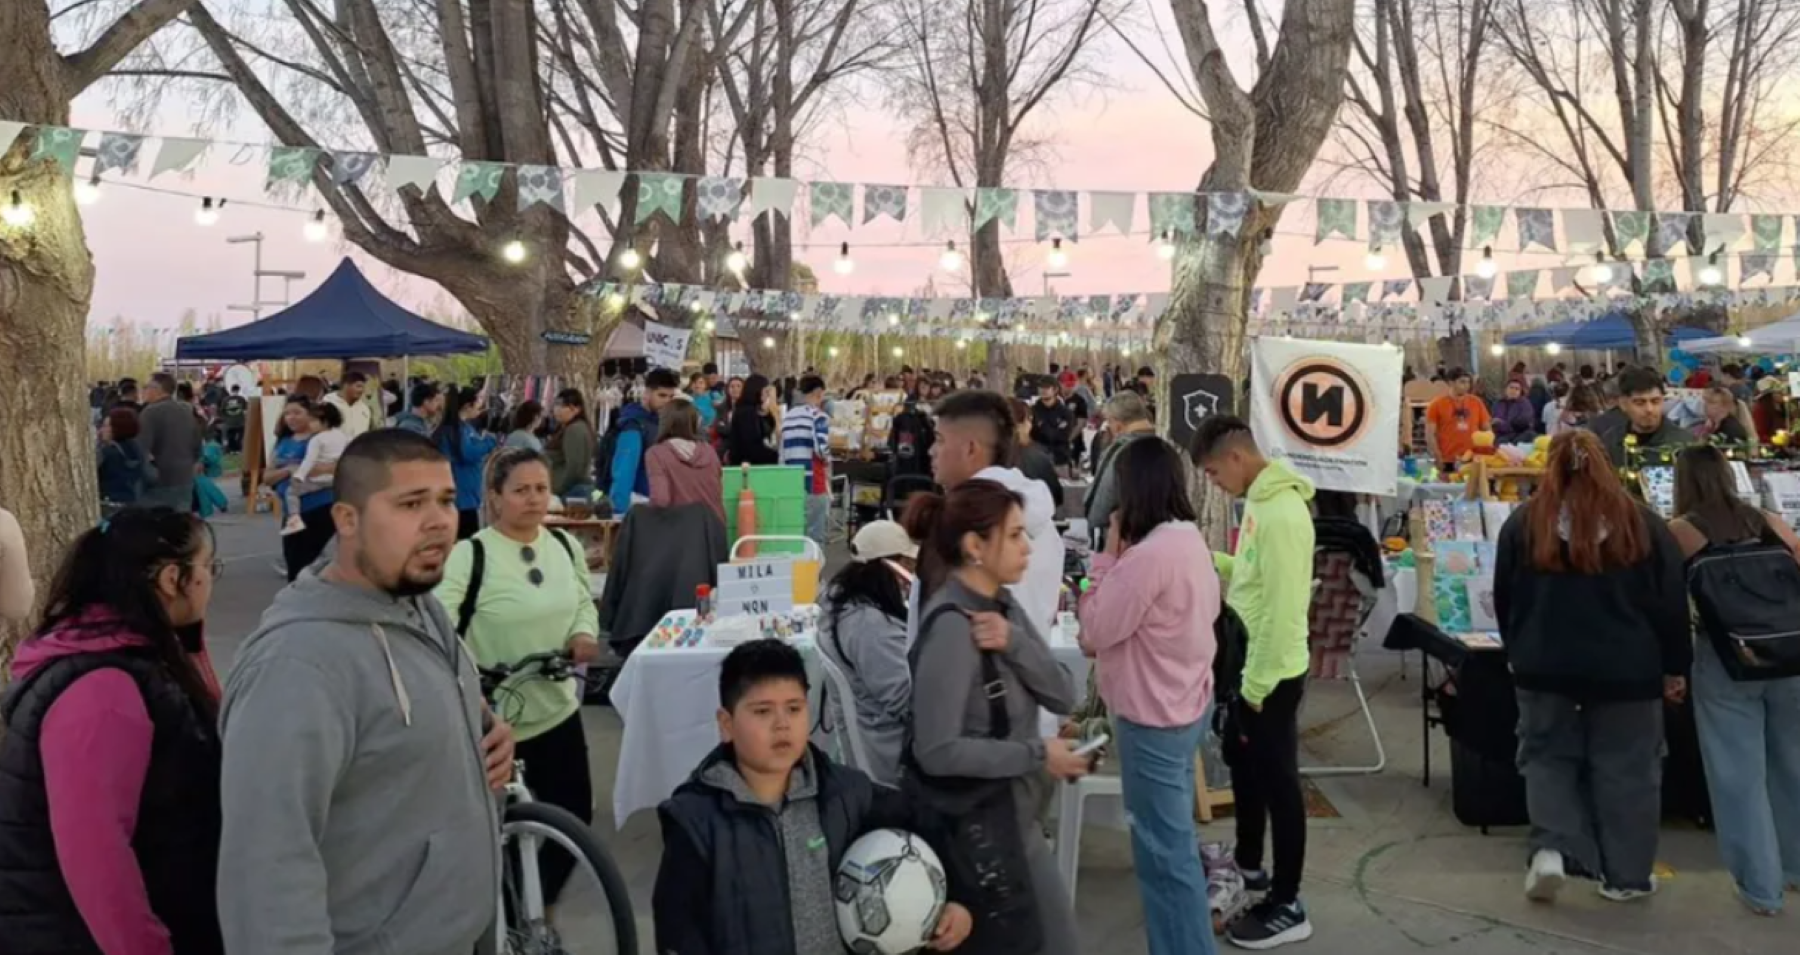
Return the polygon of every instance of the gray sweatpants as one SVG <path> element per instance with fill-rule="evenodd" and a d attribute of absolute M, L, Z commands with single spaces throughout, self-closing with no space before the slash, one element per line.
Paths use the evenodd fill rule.
<path fill-rule="evenodd" d="M 1562 853 L 1572 873 L 1600 877 L 1607 886 L 1620 889 L 1649 889 L 1658 841 L 1661 810 L 1661 778 L 1664 741 L 1662 700 L 1582 704 L 1564 696 L 1521 689 L 1516 692 L 1520 711 L 1518 764 L 1526 782 L 1528 810 L 1533 829 L 1530 841 L 1532 850 L 1549 849 Z"/>

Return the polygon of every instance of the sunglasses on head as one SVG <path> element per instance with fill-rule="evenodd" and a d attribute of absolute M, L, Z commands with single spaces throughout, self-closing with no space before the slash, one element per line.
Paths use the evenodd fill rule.
<path fill-rule="evenodd" d="M 544 573 L 539 567 L 535 566 L 537 555 L 534 546 L 523 546 L 520 551 L 521 557 L 528 567 L 527 580 L 535 587 L 541 587 L 544 581 Z"/>

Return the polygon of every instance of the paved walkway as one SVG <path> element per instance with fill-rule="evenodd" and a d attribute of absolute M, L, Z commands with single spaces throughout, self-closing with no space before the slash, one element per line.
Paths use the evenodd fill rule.
<path fill-rule="evenodd" d="M 1294 951 L 1346 955 L 1387 955 L 1416 951 L 1448 951 L 1463 955 L 1592 955 L 1775 955 L 1800 951 L 1794 913 L 1773 920 L 1750 917 L 1733 899 L 1709 833 L 1665 829 L 1660 856 L 1676 873 L 1656 898 L 1630 905 L 1609 904 L 1573 882 L 1557 907 L 1534 906 L 1522 898 L 1523 830 L 1498 830 L 1486 837 L 1455 822 L 1449 807 L 1448 753 L 1441 737 L 1435 741 L 1433 786 L 1421 787 L 1416 665 L 1403 682 L 1395 656 L 1377 650 L 1364 659 L 1370 690 L 1389 756 L 1389 769 L 1381 775 L 1320 780 L 1320 788 L 1342 817 L 1313 821 L 1305 894 L 1318 934 Z M 284 582 L 269 565 L 280 557 L 273 518 L 232 514 L 214 520 L 228 574 L 217 589 L 209 621 L 209 641 L 220 667 L 228 667 L 238 645 Z M 1091 827 L 1085 835 L 1077 905 L 1086 951 L 1114 955 L 1143 954 L 1142 917 L 1124 833 Z M 1369 740 L 1346 685 L 1322 684 L 1311 690 L 1305 712 L 1307 763 L 1348 765 L 1370 760 Z M 642 812 L 617 831 L 604 810 L 595 824 L 625 870 L 650 950 L 649 898 L 660 851 L 653 815 Z M 611 709 L 586 709 L 598 803 L 607 806 L 621 725 Z M 1208 839 L 1230 839 L 1230 822 L 1209 826 Z"/>

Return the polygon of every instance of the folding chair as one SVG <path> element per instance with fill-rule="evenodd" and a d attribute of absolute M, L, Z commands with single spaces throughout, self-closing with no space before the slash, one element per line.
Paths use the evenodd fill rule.
<path fill-rule="evenodd" d="M 872 765 L 857 717 L 854 691 L 847 675 L 830 654 L 821 647 L 815 652 L 819 666 L 825 677 L 826 691 L 821 702 L 819 730 L 830 742 L 828 750 L 839 762 L 847 762 L 873 778 Z"/>
<path fill-rule="evenodd" d="M 1323 545 L 1314 548 L 1314 586 L 1308 614 L 1311 661 L 1309 675 L 1313 679 L 1348 679 L 1353 689 L 1376 750 L 1376 763 L 1368 766 L 1302 766 L 1301 775 L 1316 776 L 1369 775 L 1381 773 L 1386 767 L 1386 752 L 1356 668 L 1357 647 L 1363 627 L 1375 604 L 1376 587 L 1357 568 L 1350 550 Z"/>

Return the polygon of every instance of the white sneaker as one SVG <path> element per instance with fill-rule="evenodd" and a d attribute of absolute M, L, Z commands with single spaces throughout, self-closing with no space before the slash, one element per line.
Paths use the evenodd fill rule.
<path fill-rule="evenodd" d="M 1553 902 L 1567 880 L 1563 855 L 1555 850 L 1541 849 L 1534 853 L 1528 868 L 1525 884 L 1525 896 L 1532 901 L 1548 903 Z"/>
<path fill-rule="evenodd" d="M 303 519 L 297 515 L 292 515 L 286 521 L 281 531 L 281 536 L 288 536 L 304 532 L 306 528 Z"/>
<path fill-rule="evenodd" d="M 1651 880 L 1651 885 L 1649 889 L 1627 888 L 1616 888 L 1602 883 L 1598 889 L 1598 894 L 1604 899 L 1615 902 L 1629 902 L 1638 900 L 1655 894 L 1659 886 L 1659 882 L 1653 873 Z"/>

